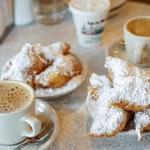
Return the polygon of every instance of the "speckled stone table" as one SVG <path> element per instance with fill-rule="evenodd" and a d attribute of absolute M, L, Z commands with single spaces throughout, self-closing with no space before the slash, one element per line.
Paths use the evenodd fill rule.
<path fill-rule="evenodd" d="M 118 136 L 111 138 L 98 139 L 94 139 L 89 137 L 87 131 L 87 126 L 88 114 L 84 103 L 86 98 L 88 81 L 91 72 L 95 72 L 99 74 L 104 74 L 105 72 L 103 65 L 105 57 L 105 49 L 109 46 L 112 41 L 121 36 L 123 32 L 122 29 L 124 22 L 129 18 L 134 16 L 143 15 L 150 15 L 150 5 L 139 3 L 131 2 L 127 2 L 127 3 L 117 16 L 115 16 L 109 19 L 104 32 L 104 38 L 103 36 L 102 46 L 95 48 L 90 48 L 88 49 L 80 47 L 76 39 L 75 31 L 69 11 L 66 18 L 62 23 L 52 26 L 46 26 L 36 23 L 32 25 L 21 27 L 15 27 L 0 47 L 0 70 L 5 62 L 13 55 L 18 52 L 23 44 L 27 42 L 38 42 L 47 45 L 53 42 L 58 41 L 66 41 L 70 43 L 72 47 L 76 54 L 80 56 L 88 65 L 89 70 L 88 75 L 84 83 L 75 91 L 71 94 L 61 98 L 57 99 L 52 102 L 46 101 L 54 106 L 57 112 L 60 120 L 60 131 L 58 136 L 55 142 L 47 150 L 123 150 L 121 149 L 130 150 L 150 150 L 150 136 L 145 136 L 142 142 L 137 142 L 137 138 L 134 133 L 128 134 L 119 134 Z"/>

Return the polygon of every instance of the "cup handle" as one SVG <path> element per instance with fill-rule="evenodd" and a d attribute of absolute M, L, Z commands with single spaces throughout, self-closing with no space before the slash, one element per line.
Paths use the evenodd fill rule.
<path fill-rule="evenodd" d="M 143 44 L 136 43 L 135 48 L 135 50 L 133 54 L 133 60 L 134 64 L 139 64 L 141 60 L 143 51 L 145 45 Z"/>
<path fill-rule="evenodd" d="M 59 129 L 59 120 L 56 114 L 53 109 L 49 107 L 49 106 L 48 104 L 46 108 L 45 106 L 45 110 L 41 113 L 44 115 L 49 118 L 49 120 L 53 122 L 54 124 L 54 129 L 50 138 L 48 139 L 50 140 L 48 140 L 40 146 L 39 145 L 39 150 L 43 150 L 47 149 L 48 146 L 52 144 L 56 137 L 58 133 Z"/>
<path fill-rule="evenodd" d="M 41 124 L 40 120 L 39 120 L 35 117 L 31 115 L 27 114 L 29 115 L 27 115 L 24 117 L 22 119 L 23 122 L 28 124 L 30 128 L 31 127 L 31 129 L 29 128 L 30 129 L 24 129 L 24 130 L 21 134 L 22 136 L 29 137 L 34 137 L 35 136 L 40 132 L 41 128 Z"/>

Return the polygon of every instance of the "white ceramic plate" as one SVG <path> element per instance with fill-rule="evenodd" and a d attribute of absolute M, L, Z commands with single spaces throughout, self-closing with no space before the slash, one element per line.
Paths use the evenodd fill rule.
<path fill-rule="evenodd" d="M 54 123 L 54 129 L 51 136 L 50 137 L 46 142 L 41 145 L 36 145 L 32 144 L 27 146 L 22 149 L 23 150 L 36 150 L 38 149 L 43 150 L 48 149 L 48 148 L 54 141 L 58 133 L 59 129 L 59 122 L 58 117 L 54 109 L 48 104 L 38 99 L 36 101 L 36 115 L 40 117 L 37 118 L 40 118 L 42 122 L 45 121 L 43 122 L 47 121 L 42 119 L 43 115 L 49 116 L 48 119 L 52 122 Z M 17 146 L 0 146 L 0 150 L 12 150 Z"/>
<path fill-rule="evenodd" d="M 117 57 L 125 61 L 126 61 L 133 66 L 134 64 L 131 63 L 127 55 L 126 51 L 125 44 L 122 37 L 118 37 L 120 38 L 113 40 L 108 49 L 105 50 L 105 56 L 108 57 L 108 56 Z M 136 139 L 135 140 L 137 140 L 137 135 L 136 135 L 135 130 L 134 121 L 132 120 L 130 121 L 129 121 L 125 129 L 126 130 L 124 130 L 118 134 L 120 136 L 115 136 L 117 142 L 118 141 L 119 143 L 118 137 L 121 136 L 122 136 L 125 140 L 127 136 L 127 138 L 132 138 L 130 139 L 133 140 L 135 139 L 132 139 L 133 137 L 134 136 L 136 136 Z M 93 118 L 96 116 L 98 108 L 96 103 L 95 105 L 91 103 L 89 95 L 86 100 L 86 105 L 88 112 L 90 116 L 88 117 L 88 121 L 87 130 L 89 131 L 90 128 L 93 121 Z M 142 68 L 138 68 L 144 70 L 144 71 L 148 71 L 149 73 L 150 69 L 150 66 L 149 68 L 147 67 L 140 67 Z M 146 136 L 150 136 L 150 132 L 148 130 L 146 133 L 146 131 L 141 135 Z M 107 138 L 110 139 L 112 138 Z M 132 137 L 131 135 L 132 135 L 133 135 Z"/>
<path fill-rule="evenodd" d="M 83 69 L 81 75 L 78 75 L 74 77 L 67 83 L 63 86 L 59 88 L 44 88 L 46 89 L 40 88 L 36 89 L 35 92 L 36 97 L 44 100 L 50 100 L 61 97 L 62 96 L 64 96 L 72 92 L 80 86 L 84 80 L 86 76 L 87 72 L 87 67 L 85 63 L 80 61 L 80 60 L 75 54 L 71 53 L 71 55 L 72 55 L 78 59 L 82 65 Z M 16 56 L 13 56 L 13 57 L 9 59 L 3 68 L 2 73 L 2 74 L 8 70 L 9 70 L 11 63 L 12 59 Z"/>

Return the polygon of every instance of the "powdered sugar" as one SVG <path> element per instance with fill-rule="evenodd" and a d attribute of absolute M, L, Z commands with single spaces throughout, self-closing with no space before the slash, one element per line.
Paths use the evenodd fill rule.
<path fill-rule="evenodd" d="M 138 77 L 118 77 L 114 82 L 114 83 L 113 87 L 110 87 L 110 85 L 108 85 L 108 79 L 106 80 L 105 81 L 104 87 L 103 87 L 98 90 L 97 91 L 97 95 L 99 95 L 99 98 L 97 98 L 102 100 L 99 100 L 103 102 L 103 103 L 107 100 L 109 100 L 109 103 L 113 103 L 117 102 L 121 100 L 124 100 L 128 102 L 136 105 L 145 106 L 145 107 L 149 105 L 150 105 L 150 83 L 145 79 Z M 97 80 L 97 83 L 101 84 L 100 80 Z M 101 78 L 100 76 L 99 78 Z M 104 81 L 103 79 L 102 81 Z M 105 86 L 106 84 L 107 86 Z M 93 79 L 92 80 L 93 82 Z"/>
<path fill-rule="evenodd" d="M 142 136 L 141 134 L 149 125 L 150 127 L 150 109 L 147 110 L 138 112 L 135 114 L 134 122 L 135 124 L 135 129 L 138 136 L 138 140 L 141 140 Z"/>
<path fill-rule="evenodd" d="M 145 72 L 140 70 L 139 68 L 131 66 L 129 68 L 128 63 L 118 58 L 108 57 L 106 59 L 105 66 L 108 70 L 109 68 L 113 74 L 113 80 L 114 92 L 116 95 L 116 96 L 111 98 L 112 102 L 118 101 L 120 100 L 124 100 L 130 103 L 134 103 L 138 105 L 146 106 L 150 105 L 150 84 L 148 80 L 148 74 L 146 79 L 146 74 Z"/>
<path fill-rule="evenodd" d="M 7 64 L 6 62 L 6 65 L 3 70 L 2 73 L 1 79 L 3 80 L 7 79 L 12 80 L 24 81 L 25 82 L 29 80 L 32 80 L 32 75 L 28 74 L 27 69 L 31 68 L 33 64 L 32 56 L 31 58 L 29 55 L 29 50 L 32 54 L 32 47 L 34 47 L 30 44 L 28 43 L 24 45 L 21 51 L 22 52 L 20 52 L 13 57 Z"/>
<path fill-rule="evenodd" d="M 106 105 L 106 108 L 110 107 L 108 105 L 108 101 L 110 98 L 110 84 L 109 79 L 105 76 L 99 76 L 94 73 L 93 73 L 90 78 L 90 82 L 91 88 L 96 88 L 96 93 L 97 97 L 96 101 L 92 96 L 93 96 L 89 90 L 87 98 L 87 104 L 89 112 L 92 117 L 92 118 L 96 118 L 94 117 L 97 116 L 98 111 L 100 108 L 101 106 L 101 109 L 105 109 L 104 105 L 105 107 Z"/>
<path fill-rule="evenodd" d="M 121 77 L 115 78 L 114 85 L 114 91 L 116 94 L 116 96 L 112 98 L 112 102 L 118 101 L 120 100 L 124 100 L 130 103 L 133 103 L 137 105 L 147 106 L 150 105 L 150 84 L 146 79 L 134 76 L 130 77 L 130 76 L 128 77 Z"/>
<path fill-rule="evenodd" d="M 103 88 L 107 89 L 105 91 L 105 92 L 107 91 L 108 92 L 103 94 L 106 95 L 110 102 L 112 103 L 116 102 L 120 100 L 124 100 L 130 103 L 143 106 L 149 106 L 150 104 L 150 82 L 139 73 L 137 77 L 136 75 L 128 76 L 128 74 L 129 70 L 127 69 L 128 67 L 126 63 L 122 60 L 120 60 L 117 58 L 110 58 L 109 56 L 109 59 L 106 59 L 107 64 L 111 64 L 110 62 L 112 62 L 113 66 L 116 66 L 116 67 L 115 67 L 110 66 L 111 69 L 114 75 L 112 87 L 110 89 L 110 84 L 109 80 L 105 77 L 104 76 L 100 76 L 92 75 L 90 80 L 90 84 L 94 87 L 100 87 L 100 90 L 96 91 L 100 94 L 97 95 L 101 95 L 100 98 L 104 100 L 106 97 L 103 98 L 102 95 Z M 116 71 L 116 68 L 118 66 L 120 69 L 120 71 Z M 121 74 L 121 70 L 125 70 L 123 74 Z M 124 64 L 121 66 L 119 65 Z M 113 59 L 113 63 L 112 61 Z"/>
<path fill-rule="evenodd" d="M 149 68 L 139 69 L 138 67 L 134 67 L 133 71 L 134 69 L 134 75 L 138 76 L 139 77 L 145 78 L 146 80 L 150 80 L 150 69 Z"/>
<path fill-rule="evenodd" d="M 123 76 L 128 76 L 129 72 L 129 68 L 128 67 L 127 62 L 124 61 L 118 58 L 108 57 L 107 56 L 104 67 L 107 68 L 107 69 L 112 71 L 114 77 Z"/>
<path fill-rule="evenodd" d="M 98 136 L 104 136 L 111 135 L 115 134 L 115 130 L 120 130 L 120 123 L 121 125 L 123 121 L 124 122 L 126 123 L 127 118 L 126 118 L 124 113 L 126 112 L 122 111 L 124 110 L 111 108 L 107 109 L 105 108 L 106 109 L 105 111 L 100 109 L 99 108 L 99 112 L 97 116 L 95 116 L 95 118 L 93 122 L 90 130 L 90 134 L 92 134 Z"/>
<path fill-rule="evenodd" d="M 90 84 L 92 87 L 90 88 L 97 88 L 97 98 L 96 100 L 92 98 L 92 95 L 89 91 L 87 98 L 87 106 L 90 114 L 93 119 L 93 122 L 90 130 L 90 134 L 97 136 L 104 136 L 116 134 L 118 131 L 122 130 L 121 125 L 122 124 L 126 124 L 127 119 L 126 112 L 123 111 L 125 110 L 113 108 L 110 104 L 110 101 L 113 96 L 114 98 L 114 91 L 112 87 L 111 89 L 111 84 L 109 80 L 106 76 L 99 76 L 95 74 L 92 74 L 90 80 Z M 115 132 L 116 130 L 117 132 Z"/>
<path fill-rule="evenodd" d="M 100 76 L 94 73 L 93 73 L 90 78 L 90 84 L 92 87 L 101 88 L 105 88 L 106 89 L 110 87 L 110 80 L 104 75 Z"/>
<path fill-rule="evenodd" d="M 113 81 L 116 78 L 121 77 L 136 76 L 144 78 L 148 80 L 150 79 L 150 69 L 148 68 L 144 68 L 144 69 L 136 67 L 136 66 L 129 64 L 125 61 L 116 57 L 114 57 L 108 56 L 110 57 L 106 57 L 105 63 L 104 67 L 105 65 L 105 68 L 113 74 Z"/>
<path fill-rule="evenodd" d="M 68 54 L 70 50 L 70 46 L 68 44 L 60 42 L 56 42 L 58 43 L 54 43 L 50 45 L 43 47 L 42 46 L 42 51 L 41 51 L 45 58 L 49 61 L 51 61 L 49 62 L 56 60 L 54 59 L 58 59 L 64 55 L 61 54 Z"/>

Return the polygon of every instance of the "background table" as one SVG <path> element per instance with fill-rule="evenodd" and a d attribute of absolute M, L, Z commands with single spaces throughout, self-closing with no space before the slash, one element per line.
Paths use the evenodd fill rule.
<path fill-rule="evenodd" d="M 150 15 L 150 5 L 139 3 L 131 2 L 127 2 L 127 3 L 117 16 L 109 19 L 105 29 L 102 44 L 99 48 L 88 48 L 90 49 L 80 47 L 76 39 L 75 31 L 69 11 L 66 18 L 62 23 L 52 26 L 45 26 L 37 23 L 35 24 L 23 27 L 15 27 L 0 47 L 0 70 L 8 59 L 21 49 L 21 47 L 24 43 L 29 42 L 33 43 L 36 42 L 42 43 L 43 45 L 47 45 L 53 42 L 60 41 L 65 41 L 71 44 L 72 48 L 83 60 L 87 62 L 89 69 L 88 75 L 84 83 L 75 91 L 71 94 L 62 98 L 55 100 L 52 104 L 55 108 L 58 114 L 60 121 L 60 131 L 58 136 L 56 140 L 49 150 L 114 150 L 118 150 L 122 149 L 129 150 L 150 150 L 150 139 L 148 136 L 144 138 L 142 142 L 137 142 L 137 137 L 134 135 L 129 136 L 120 134 L 117 136 L 112 138 L 98 139 L 94 139 L 89 137 L 87 131 L 87 124 L 88 114 L 86 110 L 84 102 L 85 102 L 87 91 L 88 80 L 91 72 L 95 72 L 99 74 L 104 74 L 105 72 L 103 65 L 105 57 L 105 50 L 116 38 L 121 37 L 123 33 L 122 28 L 125 21 L 131 17 L 141 15 Z"/>
<path fill-rule="evenodd" d="M 150 1 L 148 0 L 129 0 L 131 1 L 140 2 L 150 4 Z"/>

